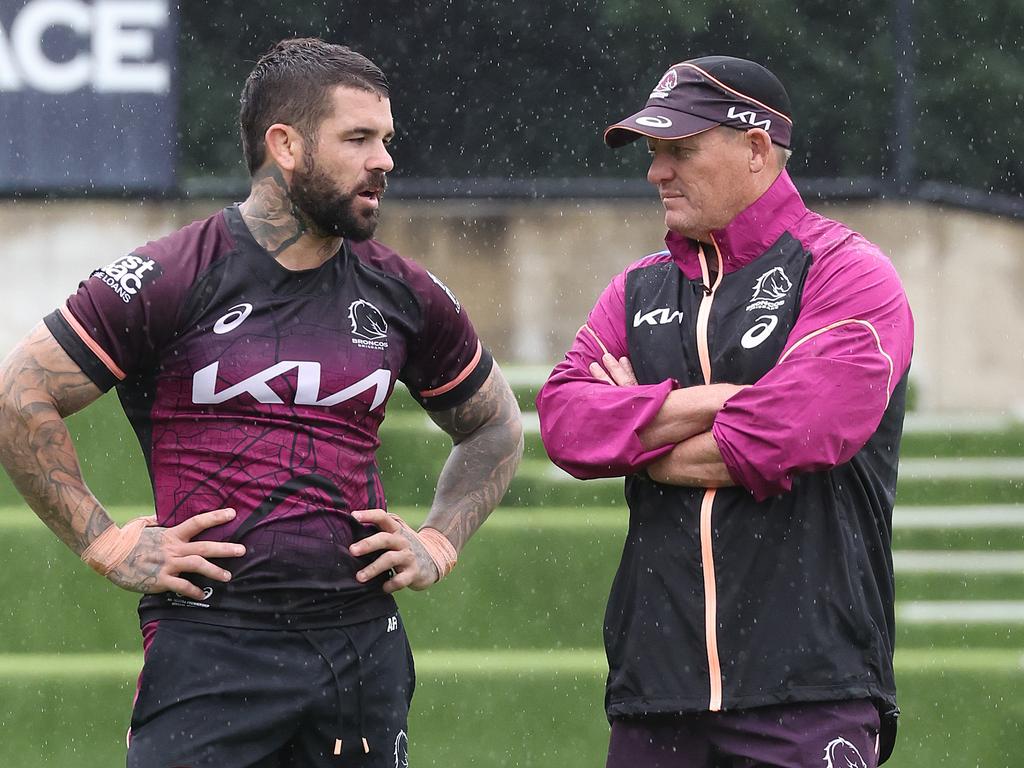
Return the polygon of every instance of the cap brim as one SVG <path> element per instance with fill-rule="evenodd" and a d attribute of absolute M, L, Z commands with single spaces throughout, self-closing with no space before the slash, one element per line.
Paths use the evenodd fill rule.
<path fill-rule="evenodd" d="M 645 109 L 607 128 L 604 133 L 604 141 L 610 148 L 618 148 L 643 137 L 672 140 L 685 138 L 706 131 L 719 125 L 717 121 L 658 106 L 644 108 Z"/>

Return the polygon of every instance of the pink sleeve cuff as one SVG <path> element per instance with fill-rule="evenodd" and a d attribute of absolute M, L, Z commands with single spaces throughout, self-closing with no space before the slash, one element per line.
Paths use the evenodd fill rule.
<path fill-rule="evenodd" d="M 643 447 L 638 434 L 653 421 L 668 395 L 676 386 L 671 379 L 654 385 L 619 387 L 593 381 L 569 381 L 557 382 L 549 380 L 538 397 L 542 439 L 552 461 L 573 476 L 583 479 L 623 476 L 634 473 L 672 449 L 671 444 L 649 451 Z"/>

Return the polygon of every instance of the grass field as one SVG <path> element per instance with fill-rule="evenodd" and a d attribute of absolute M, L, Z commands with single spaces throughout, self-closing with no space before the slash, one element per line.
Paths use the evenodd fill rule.
<path fill-rule="evenodd" d="M 627 523 L 620 482 L 579 483 L 547 464 L 534 429 L 528 433 L 527 460 L 507 500 L 469 545 L 451 579 L 426 592 L 401 594 L 400 603 L 417 659 L 418 683 L 410 725 L 412 766 L 522 766 L 579 768 L 602 765 L 608 730 L 602 707 L 605 666 L 600 636 L 604 605 Z M 897 750 L 889 765 L 900 768 L 937 765 L 973 768 L 1019 768 L 1024 736 L 1024 519 L 1024 430 L 1013 426 L 993 431 L 913 430 L 907 434 L 894 537 L 898 590 L 897 674 L 903 713 Z M 117 590 L 84 567 L 20 504 L 4 478 L 0 488 L 0 700 L 0 768 L 96 768 L 123 765 L 125 728 L 140 662 L 135 596 Z M 121 520 L 147 511 L 145 473 L 134 439 L 109 396 L 94 410 L 74 418 L 74 431 L 90 436 L 80 442 L 87 480 Z M 446 439 L 401 397 L 390 408 L 381 460 L 395 510 L 414 520 L 423 514 L 436 471 L 447 452 Z M 530 403 L 531 391 L 520 388 L 521 402 Z"/>

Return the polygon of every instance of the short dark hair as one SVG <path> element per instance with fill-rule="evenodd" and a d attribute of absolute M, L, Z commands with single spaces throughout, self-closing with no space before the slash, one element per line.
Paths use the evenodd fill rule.
<path fill-rule="evenodd" d="M 346 46 L 327 43 L 317 38 L 297 38 L 280 41 L 261 57 L 245 82 L 240 99 L 240 127 L 243 151 L 250 175 L 262 166 L 266 159 L 265 133 L 272 124 L 281 123 L 292 126 L 309 142 L 315 141 L 318 125 L 330 114 L 331 104 L 328 93 L 335 87 L 341 85 L 371 92 L 387 98 L 390 86 L 384 73 L 370 60 Z"/>

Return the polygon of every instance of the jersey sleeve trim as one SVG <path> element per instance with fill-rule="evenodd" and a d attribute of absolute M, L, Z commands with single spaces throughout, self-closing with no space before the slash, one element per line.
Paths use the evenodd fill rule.
<path fill-rule="evenodd" d="M 425 398 L 437 397 L 452 390 L 469 377 L 479 363 L 482 355 L 482 345 L 478 339 L 476 351 L 470 363 L 451 381 L 439 387 L 433 389 L 420 391 L 420 397 Z"/>
<path fill-rule="evenodd" d="M 798 340 L 782 354 L 779 360 L 781 365 L 797 348 L 815 338 L 840 326 L 853 324 L 863 326 L 869 330 L 874 339 L 879 352 L 887 362 L 889 370 L 886 391 L 887 395 L 886 402 L 887 406 L 892 392 L 892 381 L 895 366 L 891 356 L 883 348 L 880 337 L 873 325 L 865 320 L 854 318 L 849 318 L 832 323 L 808 334 Z"/>
<path fill-rule="evenodd" d="M 98 356 L 93 346 L 87 344 L 80 333 L 73 328 L 66 315 L 59 310 L 56 310 L 42 319 L 45 325 L 59 345 L 101 391 L 107 391 L 117 384 L 119 380 Z M 85 338 L 89 338 L 86 333 Z"/>
<path fill-rule="evenodd" d="M 99 344 L 93 339 L 65 305 L 58 309 L 61 315 L 80 339 L 96 356 L 113 376 L 120 381 L 125 379 L 126 375 Z"/>
<path fill-rule="evenodd" d="M 428 411 L 442 411 L 456 407 L 465 402 L 479 390 L 490 374 L 493 367 L 493 359 L 490 353 L 478 343 L 478 350 L 472 362 L 450 383 L 434 389 L 425 391 L 436 394 L 416 392 L 413 397 Z"/>

